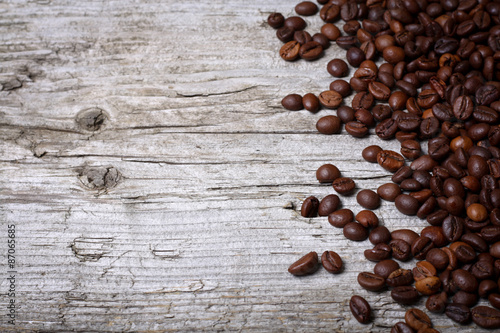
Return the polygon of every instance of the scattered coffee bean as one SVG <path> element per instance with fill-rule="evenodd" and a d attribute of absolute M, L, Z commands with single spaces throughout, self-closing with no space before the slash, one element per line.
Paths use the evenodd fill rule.
<path fill-rule="evenodd" d="M 319 267 L 318 264 L 318 256 L 316 252 L 310 252 L 298 260 L 294 263 L 288 268 L 288 272 L 296 276 L 300 276 L 312 274 L 312 273 L 316 272 Z"/>
<path fill-rule="evenodd" d="M 351 312 L 356 320 L 362 324 L 366 324 L 370 322 L 371 320 L 371 308 L 369 304 L 365 299 L 360 296 L 356 295 L 353 295 L 350 300 L 349 305 Z"/>
<path fill-rule="evenodd" d="M 342 259 L 340 257 L 336 252 L 332 251 L 326 251 L 322 254 L 321 258 L 321 262 L 323 267 L 329 272 L 335 274 L 337 274 L 341 272 L 343 267 Z"/>

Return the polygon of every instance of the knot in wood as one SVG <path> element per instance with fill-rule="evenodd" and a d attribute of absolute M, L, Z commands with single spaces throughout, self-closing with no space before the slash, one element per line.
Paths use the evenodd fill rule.
<path fill-rule="evenodd" d="M 80 181 L 84 187 L 90 190 L 98 190 L 100 191 L 109 189 L 115 187 L 121 179 L 121 174 L 116 168 L 112 166 L 106 167 L 85 167 L 79 170 L 78 171 L 78 177 Z"/>
<path fill-rule="evenodd" d="M 76 122 L 80 128 L 85 129 L 83 130 L 94 132 L 100 130 L 103 126 L 106 121 L 109 117 L 107 113 L 103 110 L 99 108 L 89 108 L 91 109 L 86 109 L 79 112 L 76 116 Z"/>

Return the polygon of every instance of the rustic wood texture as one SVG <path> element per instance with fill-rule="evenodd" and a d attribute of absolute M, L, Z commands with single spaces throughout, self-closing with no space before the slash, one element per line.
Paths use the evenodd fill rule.
<path fill-rule="evenodd" d="M 385 332 L 404 316 L 406 308 L 393 302 L 388 292 L 372 293 L 360 289 L 355 279 L 360 271 L 373 269 L 362 254 L 369 242 L 350 242 L 324 218 L 307 219 L 300 216 L 301 201 L 309 195 L 324 196 L 334 191 L 330 186 L 317 184 L 314 171 L 324 163 L 335 163 L 345 175 L 355 179 L 359 188 L 374 189 L 391 178 L 387 172 L 362 160 L 360 150 L 371 143 L 398 150 L 397 142 L 382 142 L 375 137 L 356 140 L 347 135 L 321 136 L 314 130 L 317 119 L 334 111 L 323 110 L 317 114 L 284 111 L 279 102 L 288 93 L 322 92 L 331 80 L 325 69 L 327 61 L 344 53 L 333 45 L 320 61 L 287 63 L 278 58 L 280 43 L 265 22 L 270 12 L 279 11 L 288 16 L 293 14 L 294 1 L 194 0 L 181 1 L 139 0 L 104 1 L 35 0 L 31 1 L 0 1 L 0 161 L 2 266 L 6 261 L 7 223 L 16 225 L 17 247 L 17 315 L 15 327 L 5 321 L 7 279 L 2 279 L 0 332 L 88 332 L 241 331 L 252 332 Z M 286 272 L 289 265 L 308 251 L 336 250 L 345 261 L 345 272 L 336 276 L 321 270 L 312 276 L 297 279 Z M 376 212 L 388 228 L 408 227 L 418 231 L 425 223 L 399 214 L 390 203 L 384 203 Z M 374 307 L 374 323 L 359 325 L 349 312 L 348 301 L 353 292 L 365 297 Z M 444 316 L 431 316 L 440 332 L 455 332 L 458 326 Z M 320 18 L 306 18 L 311 32 L 320 30 Z M 344 197 L 343 206 L 360 211 L 353 197 Z M 471 325 L 462 332 L 484 332 Z"/>

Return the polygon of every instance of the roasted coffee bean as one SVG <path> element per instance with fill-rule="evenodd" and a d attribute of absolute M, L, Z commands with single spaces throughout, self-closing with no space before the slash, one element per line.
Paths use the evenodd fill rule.
<path fill-rule="evenodd" d="M 320 104 L 326 108 L 330 109 L 334 109 L 338 107 L 342 102 L 343 98 L 342 97 L 338 92 L 332 90 L 328 90 L 320 93 L 319 98 Z"/>
<path fill-rule="evenodd" d="M 286 18 L 284 22 L 284 26 L 287 27 L 294 29 L 296 31 L 300 30 L 304 30 L 307 24 L 303 18 L 296 16 L 292 16 L 287 18 Z"/>
<path fill-rule="evenodd" d="M 368 238 L 369 233 L 368 230 L 359 223 L 355 222 L 348 222 L 343 228 L 343 233 L 346 238 L 353 241 L 362 241 Z"/>
<path fill-rule="evenodd" d="M 464 232 L 465 228 L 464 220 L 461 218 L 456 216 L 450 215 L 443 221 L 442 228 L 443 233 L 449 243 L 453 242 L 458 241 Z"/>
<path fill-rule="evenodd" d="M 380 166 L 381 166 L 386 170 L 391 172 L 395 172 L 396 171 L 404 165 L 404 159 L 399 153 L 389 150 L 383 150 L 377 154 L 377 160 Z"/>
<path fill-rule="evenodd" d="M 281 47 L 280 51 L 280 55 L 284 60 L 289 61 L 293 61 L 297 59 L 298 59 L 299 55 L 300 48 L 301 46 L 299 42 L 295 41 L 289 41 Z"/>
<path fill-rule="evenodd" d="M 332 184 L 335 191 L 342 195 L 347 195 L 351 194 L 354 190 L 356 185 L 354 181 L 350 178 L 346 177 L 340 177 L 336 179 L 335 179 Z"/>
<path fill-rule="evenodd" d="M 415 231 L 408 229 L 397 229 L 393 231 L 392 230 L 391 235 L 392 239 L 397 239 L 402 240 L 411 245 L 412 243 L 416 241 L 416 239 L 420 237 L 419 236 Z"/>
<path fill-rule="evenodd" d="M 391 272 L 387 278 L 386 281 L 387 286 L 392 287 L 403 286 L 412 284 L 414 280 L 411 270 L 406 269 L 402 268 L 398 268 Z"/>
<path fill-rule="evenodd" d="M 416 263 L 416 266 L 412 271 L 415 281 L 418 281 L 426 278 L 432 276 L 436 276 L 437 272 L 434 266 L 430 263 L 424 260 L 425 261 L 420 261 Z"/>
<path fill-rule="evenodd" d="M 332 251 L 326 251 L 322 254 L 321 258 L 321 262 L 323 267 L 329 272 L 335 274 L 337 274 L 341 272 L 343 268 L 343 263 L 341 258 L 336 252 Z"/>
<path fill-rule="evenodd" d="M 351 94 L 352 89 L 351 88 L 351 87 L 347 81 L 340 79 L 338 79 L 333 81 L 330 85 L 330 90 L 332 90 L 337 92 L 344 98 Z M 340 109 L 340 106 L 337 112 L 338 113 Z"/>
<path fill-rule="evenodd" d="M 384 288 L 385 286 L 385 279 L 382 277 L 376 274 L 368 272 L 362 272 L 358 274 L 357 280 L 360 286 L 365 289 L 371 291 L 378 291 Z"/>
<path fill-rule="evenodd" d="M 451 274 L 453 283 L 461 290 L 472 293 L 477 291 L 478 285 L 477 279 L 470 273 L 467 271 L 463 269 L 456 269 L 458 270 L 454 270 Z"/>
<path fill-rule="evenodd" d="M 330 42 L 329 38 L 325 35 L 321 33 L 317 33 L 312 36 L 312 40 L 320 44 L 324 51 L 330 47 Z"/>
<path fill-rule="evenodd" d="M 375 99 L 379 100 L 384 101 L 388 100 L 390 95 L 390 90 L 387 86 L 382 83 L 374 81 L 369 83 L 368 88 L 369 91 L 371 95 L 373 95 Z"/>
<path fill-rule="evenodd" d="M 323 52 L 323 47 L 320 43 L 313 40 L 311 40 L 301 45 L 299 51 L 299 57 L 305 60 L 310 61 L 320 58 Z"/>
<path fill-rule="evenodd" d="M 431 276 L 427 277 L 420 280 L 415 283 L 415 287 L 419 293 L 423 294 L 424 295 L 430 295 L 435 294 L 439 292 L 441 286 L 441 282 L 438 276 Z"/>
<path fill-rule="evenodd" d="M 356 214 L 356 215 L 355 219 L 362 225 L 366 228 L 375 228 L 378 226 L 379 220 L 376 214 L 374 213 L 370 210 L 363 210 Z"/>
<path fill-rule="evenodd" d="M 399 211 L 404 214 L 407 215 L 411 216 L 412 215 L 416 215 L 418 210 L 420 206 L 418 200 L 411 196 L 406 194 L 400 194 L 395 200 L 395 205 L 398 210 Z"/>
<path fill-rule="evenodd" d="M 312 273 L 316 272 L 319 267 L 318 264 L 318 256 L 316 252 L 310 252 L 298 260 L 294 263 L 288 268 L 288 272 L 296 276 L 300 276 L 312 274 Z"/>
<path fill-rule="evenodd" d="M 495 281 L 491 280 L 485 280 L 481 281 L 478 287 L 478 295 L 483 298 L 487 298 L 491 292 L 492 293 L 499 290 L 498 289 L 498 285 Z"/>
<path fill-rule="evenodd" d="M 448 244 L 448 242 L 442 230 L 442 227 L 438 226 L 428 226 L 424 228 L 420 231 L 421 236 L 422 236 L 430 238 L 436 247 L 442 247 Z"/>
<path fill-rule="evenodd" d="M 338 19 L 338 18 L 340 14 L 340 7 L 330 2 L 329 2 L 323 6 L 320 11 L 320 17 L 324 22 L 331 23 Z"/>
<path fill-rule="evenodd" d="M 434 248 L 434 245 L 431 239 L 427 237 L 417 237 L 419 238 L 415 239 L 411 245 L 411 250 L 413 257 L 414 257 L 419 260 L 424 260 L 428 252 L 433 248 Z"/>
<path fill-rule="evenodd" d="M 368 133 L 368 127 L 364 124 L 360 122 L 356 121 L 351 121 L 347 123 L 346 122 L 345 128 L 348 133 L 354 137 L 361 137 L 359 138 L 366 136 Z"/>
<path fill-rule="evenodd" d="M 370 322 L 371 320 L 371 308 L 369 304 L 365 299 L 360 296 L 356 295 L 353 295 L 350 300 L 349 305 L 351 312 L 356 320 L 362 324 L 366 324 Z"/>
<path fill-rule="evenodd" d="M 308 42 L 312 41 L 312 37 L 311 36 L 308 32 L 303 30 L 299 30 L 294 33 L 294 40 L 298 42 L 301 45 L 303 45 L 307 43 Z"/>
<path fill-rule="evenodd" d="M 500 328 L 500 310 L 495 309 L 487 306 L 477 306 L 471 310 L 472 320 L 479 326 L 483 328 L 492 329 L 496 329 Z"/>
<path fill-rule="evenodd" d="M 410 305 L 416 303 L 419 299 L 420 297 L 418 292 L 414 287 L 410 286 L 400 286 L 392 289 L 391 294 L 391 298 L 392 296 L 393 300 L 400 304 L 406 305 Z"/>
<path fill-rule="evenodd" d="M 380 243 L 387 243 L 391 240 L 391 236 L 390 232 L 387 228 L 386 226 L 380 226 L 380 225 L 371 230 L 371 231 L 369 235 L 369 239 L 372 244 L 376 245 Z"/>
<path fill-rule="evenodd" d="M 345 208 L 336 211 L 328 215 L 328 220 L 331 225 L 338 228 L 343 228 L 347 223 L 355 221 L 354 220 L 354 213 L 349 209 Z"/>
<path fill-rule="evenodd" d="M 387 259 L 379 262 L 374 266 L 374 273 L 381 276 L 386 279 L 388 278 L 391 273 L 400 268 L 399 264 L 395 261 L 391 259 Z"/>
<path fill-rule="evenodd" d="M 295 6 L 295 11 L 298 15 L 307 16 L 315 15 L 318 11 L 318 6 L 314 3 L 310 1 L 302 1 Z"/>
<path fill-rule="evenodd" d="M 380 204 L 380 199 L 379 195 L 375 192 L 371 190 L 367 189 L 366 189 L 359 191 L 356 197 L 357 202 L 364 208 L 373 210 L 378 208 Z"/>
<path fill-rule="evenodd" d="M 391 333 L 414 333 L 414 330 L 404 322 L 397 322 L 392 328 L 390 332 Z"/>
<path fill-rule="evenodd" d="M 284 43 L 286 43 L 292 41 L 294 36 L 295 31 L 294 29 L 289 27 L 283 26 L 276 31 L 276 35 L 278 39 Z"/>
<path fill-rule="evenodd" d="M 405 314 L 405 322 L 412 328 L 417 331 L 424 328 L 431 327 L 432 327 L 432 323 L 430 319 L 427 314 L 426 314 L 421 310 L 416 308 L 412 308 L 412 309 L 407 310 Z"/>
<path fill-rule="evenodd" d="M 348 75 L 349 69 L 347 64 L 344 60 L 340 59 L 334 59 L 327 63 L 327 70 L 332 76 L 337 77 L 343 77 L 347 75 Z"/>
<path fill-rule="evenodd" d="M 429 251 L 426 256 L 426 261 L 430 262 L 437 270 L 443 270 L 447 267 L 449 263 L 449 259 L 447 254 L 441 249 L 439 248 L 434 248 L 430 250 Z"/>
<path fill-rule="evenodd" d="M 352 102 L 352 106 L 354 110 L 363 109 L 370 109 L 374 103 L 374 97 L 370 93 L 364 92 L 358 92 L 353 98 Z"/>
<path fill-rule="evenodd" d="M 276 13 L 271 13 L 268 17 L 267 21 L 269 25 L 273 28 L 277 29 L 283 26 L 285 20 L 284 16 L 280 13 L 274 12 Z"/>
<path fill-rule="evenodd" d="M 447 294 L 444 292 L 440 292 L 442 293 L 434 294 L 429 296 L 426 302 L 426 307 L 430 312 L 437 313 L 443 313 L 445 310 L 447 303 Z"/>
<path fill-rule="evenodd" d="M 301 96 L 297 94 L 289 94 L 282 99 L 281 103 L 284 108 L 291 111 L 295 111 L 302 110 L 303 108 L 302 96 Z"/>
<path fill-rule="evenodd" d="M 445 312 L 446 316 L 453 320 L 454 321 L 461 324 L 466 324 L 471 321 L 471 313 L 470 308 L 463 304 L 452 303 L 447 305 Z"/>
<path fill-rule="evenodd" d="M 337 110 L 337 116 L 341 119 L 343 123 L 347 124 L 347 123 L 355 120 L 355 111 L 350 107 L 345 105 L 341 105 Z"/>
<path fill-rule="evenodd" d="M 316 124 L 316 126 L 317 130 L 322 134 L 329 135 L 336 134 L 340 133 L 341 129 L 341 120 L 337 116 L 331 115 L 321 117 Z"/>
<path fill-rule="evenodd" d="M 318 97 L 311 93 L 307 93 L 309 94 L 305 94 L 302 98 L 302 103 L 305 109 L 313 113 L 315 113 L 320 110 L 320 105 Z"/>
<path fill-rule="evenodd" d="M 398 130 L 397 121 L 391 118 L 387 118 L 385 119 L 384 119 L 376 126 L 375 131 L 378 137 L 379 137 L 384 140 L 392 139 L 396 134 Z"/>
<path fill-rule="evenodd" d="M 478 294 L 476 293 L 468 293 L 464 291 L 460 290 L 454 294 L 452 298 L 452 302 L 458 304 L 463 304 L 470 308 L 476 305 L 478 301 Z"/>
<path fill-rule="evenodd" d="M 467 244 L 463 242 L 455 242 L 450 245 L 450 250 L 452 250 L 455 254 L 458 260 L 463 263 L 471 263 L 475 260 L 476 256 L 475 252 L 473 248 Z"/>
<path fill-rule="evenodd" d="M 500 294 L 498 293 L 493 293 L 489 295 L 488 298 L 489 303 L 494 307 L 498 309 L 500 309 Z"/>
<path fill-rule="evenodd" d="M 301 215 L 304 217 L 316 217 L 318 213 L 319 201 L 316 197 L 312 196 L 310 196 L 303 201 L 301 208 Z"/>
<path fill-rule="evenodd" d="M 403 156 L 408 159 L 413 160 L 419 157 L 421 153 L 421 147 L 419 142 L 415 140 L 406 140 L 402 142 L 401 143 L 401 149 L 400 151 Z"/>
<path fill-rule="evenodd" d="M 382 148 L 376 145 L 372 145 L 367 147 L 362 151 L 362 157 L 367 161 L 371 163 L 377 163 L 377 155 L 381 150 L 382 152 Z"/>
<path fill-rule="evenodd" d="M 402 240 L 396 239 L 394 239 L 389 242 L 389 246 L 391 247 L 392 251 L 392 256 L 396 259 L 402 261 L 406 261 L 410 259 L 411 257 L 411 249 L 410 245 L 406 242 Z"/>
<path fill-rule="evenodd" d="M 320 201 L 318 209 L 318 215 L 321 216 L 327 216 L 335 211 L 336 211 L 340 204 L 340 200 L 338 196 L 334 194 L 330 194 L 325 197 Z"/>
<path fill-rule="evenodd" d="M 382 185 L 377 189 L 377 192 L 382 199 L 389 201 L 395 201 L 396 197 L 400 195 L 401 194 L 401 190 L 398 185 L 391 183 L 387 183 Z"/>
<path fill-rule="evenodd" d="M 364 251 L 364 255 L 368 260 L 376 262 L 387 259 L 391 256 L 392 250 L 390 246 L 384 243 L 379 243 L 372 249 L 368 249 Z"/>
<path fill-rule="evenodd" d="M 321 183 L 331 183 L 336 179 L 341 177 L 341 174 L 339 170 L 335 165 L 331 164 L 324 164 L 318 168 L 316 172 L 316 176 L 317 180 Z"/>

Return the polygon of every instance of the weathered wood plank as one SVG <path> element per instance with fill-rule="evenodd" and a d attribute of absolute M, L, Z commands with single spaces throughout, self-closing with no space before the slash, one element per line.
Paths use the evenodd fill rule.
<path fill-rule="evenodd" d="M 323 218 L 306 219 L 299 216 L 301 200 L 310 195 L 322 197 L 334 191 L 328 186 L 319 185 L 313 175 L 323 163 L 335 163 L 345 175 L 355 178 L 359 188 L 375 188 L 390 179 L 388 173 L 360 159 L 362 147 L 376 143 L 397 150 L 396 142 L 381 142 L 374 137 L 357 141 L 344 134 L 333 137 L 319 136 L 313 127 L 319 117 L 335 111 L 287 112 L 280 107 L 281 97 L 292 92 L 304 93 L 325 91 L 331 79 L 324 69 L 329 59 L 342 53 L 333 46 L 319 62 L 283 63 L 277 53 L 280 44 L 264 21 L 272 10 L 292 15 L 294 3 L 289 1 L 131 1 L 38 1 L 0 2 L 0 132 L 1 244 L 6 244 L 7 224 L 15 224 L 17 241 L 17 326 L 8 325 L 3 315 L 8 301 L 5 278 L 1 284 L 2 331 L 109 331 L 221 331 L 382 332 L 403 318 L 405 308 L 392 302 L 387 292 L 376 294 L 360 290 L 355 280 L 358 272 L 372 269 L 361 253 L 370 244 L 349 242 Z M 307 251 L 335 250 L 345 259 L 345 273 L 334 276 L 322 270 L 308 278 L 294 278 L 285 271 L 290 264 Z M 374 308 L 375 321 L 363 327 L 353 319 L 346 304 L 353 292 L 365 296 Z M 407 227 L 418 229 L 422 222 L 404 217 L 386 202 L 376 211 L 388 228 Z M 458 327 L 442 316 L 431 316 L 441 332 L 454 332 Z M 346 197 L 342 205 L 360 211 L 353 197 Z M 322 25 L 318 17 L 307 20 L 312 31 Z M 6 247 L 2 246 L 2 261 L 6 262 Z M 463 332 L 483 332 L 471 326 Z M 93 132 L 80 124 L 95 126 Z"/>

